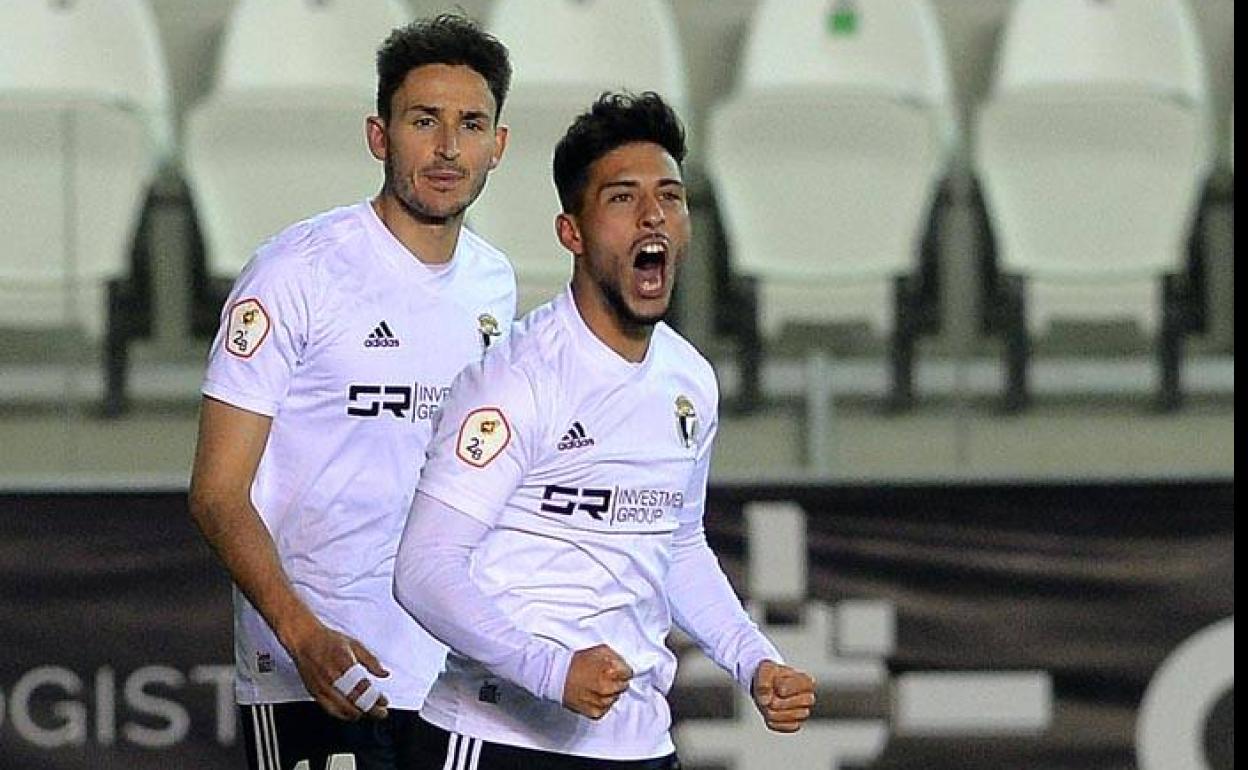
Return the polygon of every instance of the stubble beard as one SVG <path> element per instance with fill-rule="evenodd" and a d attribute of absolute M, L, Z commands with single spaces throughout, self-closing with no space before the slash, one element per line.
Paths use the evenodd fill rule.
<path fill-rule="evenodd" d="M 662 310 L 654 314 L 648 315 L 642 315 L 630 307 L 618 285 L 610 280 L 604 278 L 598 280 L 599 288 L 620 324 L 627 331 L 645 332 L 651 329 L 666 317 L 670 309 L 671 302 L 670 295 Z"/>
<path fill-rule="evenodd" d="M 453 219 L 461 218 L 468 207 L 478 198 L 484 187 L 486 180 L 485 174 L 475 181 L 474 186 L 466 200 L 461 204 L 452 206 L 446 210 L 437 210 L 420 201 L 414 186 L 410 179 L 396 171 L 391 157 L 387 157 L 384 166 L 384 187 L 388 194 L 401 205 L 406 212 L 418 223 L 430 225 L 444 225 Z"/>

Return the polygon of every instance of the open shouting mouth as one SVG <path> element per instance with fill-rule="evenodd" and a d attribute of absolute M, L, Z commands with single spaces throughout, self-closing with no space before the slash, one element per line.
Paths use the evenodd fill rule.
<path fill-rule="evenodd" d="M 665 238 L 656 238 L 652 237 L 644 240 L 633 248 L 633 266 L 634 288 L 637 294 L 644 299 L 659 299 L 665 294 L 670 246 Z"/>

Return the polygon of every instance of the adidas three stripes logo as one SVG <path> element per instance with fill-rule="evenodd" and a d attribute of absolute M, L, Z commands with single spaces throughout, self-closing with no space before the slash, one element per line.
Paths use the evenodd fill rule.
<path fill-rule="evenodd" d="M 384 320 L 377 325 L 372 333 L 368 336 L 364 342 L 364 346 L 369 348 L 386 347 L 396 347 L 400 346 L 400 342 L 388 325 Z"/>
<path fill-rule="evenodd" d="M 563 436 L 557 445 L 557 449 L 563 451 L 595 445 L 594 439 L 588 436 L 584 427 L 579 421 L 575 421 L 567 432 Z"/>

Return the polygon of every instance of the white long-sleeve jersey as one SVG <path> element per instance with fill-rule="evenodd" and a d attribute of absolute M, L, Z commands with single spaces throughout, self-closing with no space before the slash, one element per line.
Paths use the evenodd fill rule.
<path fill-rule="evenodd" d="M 672 751 L 667 697 L 677 662 L 665 643 L 674 618 L 746 686 L 761 659 L 781 659 L 742 610 L 704 541 L 702 519 L 717 409 L 717 388 L 711 367 L 695 349 L 664 324 L 657 325 L 644 361 L 626 362 L 590 332 L 567 292 L 529 315 L 508 340 L 457 378 L 440 418 L 421 480 L 415 511 L 400 547 L 395 576 L 399 600 L 452 648 L 446 670 L 431 691 L 422 716 L 442 728 L 496 742 L 561 753 L 623 760 L 662 756 Z M 608 643 L 635 671 L 629 688 L 600 721 L 590 721 L 562 707 L 559 701 L 572 652 Z M 470 528 L 439 536 L 439 523 L 452 524 L 457 511 L 481 524 L 459 577 L 453 552 Z"/>

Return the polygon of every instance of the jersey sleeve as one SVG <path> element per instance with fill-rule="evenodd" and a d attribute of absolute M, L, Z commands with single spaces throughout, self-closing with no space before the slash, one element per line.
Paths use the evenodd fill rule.
<path fill-rule="evenodd" d="M 532 387 L 526 375 L 511 365 L 504 351 L 500 349 L 499 355 L 489 354 L 482 363 L 468 366 L 455 380 L 439 417 L 418 486 L 419 491 L 491 527 L 495 524 L 531 463 L 530 456 L 537 419 L 537 410 Z"/>
<path fill-rule="evenodd" d="M 295 258 L 285 258 L 269 253 L 254 258 L 239 276 L 223 308 L 219 329 L 211 347 L 206 376 L 201 390 L 204 395 L 259 414 L 274 416 L 287 392 L 293 372 L 303 357 L 309 341 L 315 288 L 310 268 L 306 261 Z"/>
<path fill-rule="evenodd" d="M 560 703 L 573 652 L 550 639 L 523 631 L 492 599 L 484 594 L 471 577 L 472 554 L 489 529 L 478 520 L 453 509 L 442 502 L 417 493 L 398 548 L 394 573 L 394 593 L 397 600 L 421 625 L 454 650 L 486 666 L 490 670 L 522 686 L 538 697 Z"/>
<path fill-rule="evenodd" d="M 767 659 L 783 664 L 782 655 L 761 632 L 744 610 L 706 539 L 704 517 L 713 443 L 717 432 L 717 408 L 712 410 L 704 439 L 700 443 L 694 471 L 687 489 L 678 527 L 673 537 L 671 562 L 668 576 L 667 591 L 675 623 L 687 632 L 708 657 L 730 673 L 738 683 L 748 691 L 758 664 Z"/>

